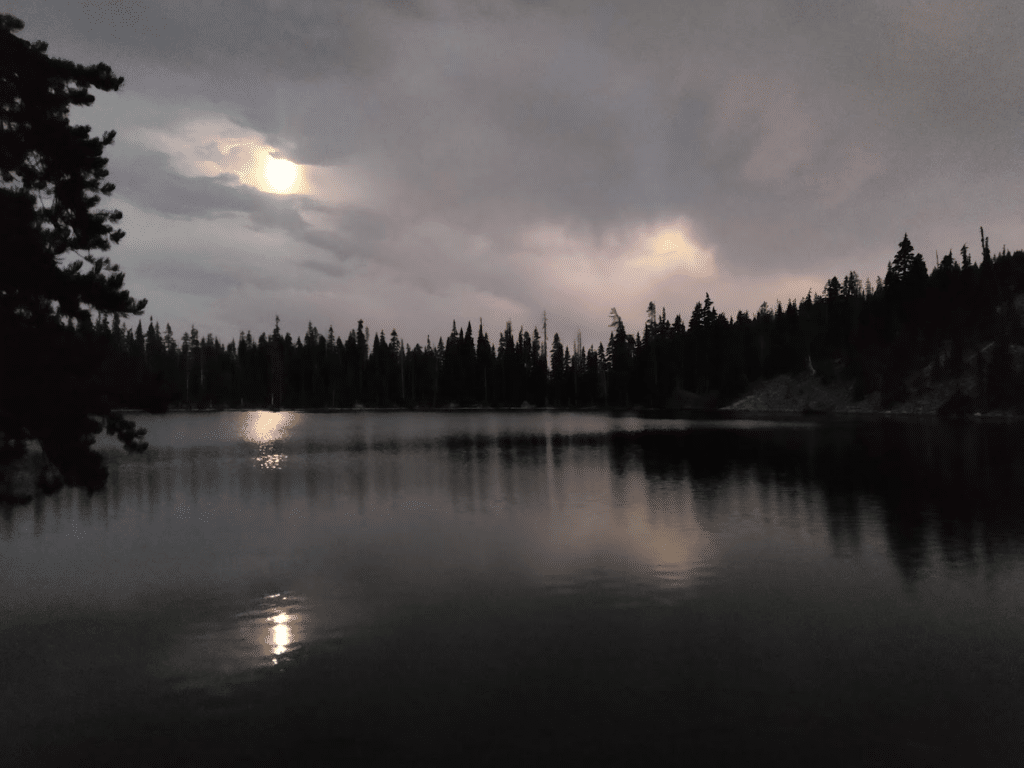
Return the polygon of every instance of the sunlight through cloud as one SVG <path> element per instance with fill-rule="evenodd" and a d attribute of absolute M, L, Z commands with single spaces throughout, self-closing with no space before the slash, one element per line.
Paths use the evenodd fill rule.
<path fill-rule="evenodd" d="M 216 177 L 227 174 L 237 177 L 238 182 L 266 193 L 279 194 L 308 193 L 304 167 L 277 155 L 283 150 L 265 144 L 259 134 L 242 130 L 225 118 L 211 118 L 190 121 L 163 129 L 144 128 L 133 131 L 132 139 L 142 145 L 165 153 L 170 157 L 175 170 L 188 177 L 197 176 Z"/>
<path fill-rule="evenodd" d="M 268 157 L 265 163 L 263 173 L 264 178 L 276 192 L 281 193 L 289 191 L 295 184 L 298 174 L 298 166 L 290 161 L 280 158 Z"/>
<path fill-rule="evenodd" d="M 670 272 L 683 271 L 696 275 L 712 275 L 715 270 L 713 255 L 707 250 L 699 247 L 693 240 L 687 228 L 680 223 L 659 227 L 646 241 L 639 254 L 630 261 L 635 266 L 658 272 Z"/>

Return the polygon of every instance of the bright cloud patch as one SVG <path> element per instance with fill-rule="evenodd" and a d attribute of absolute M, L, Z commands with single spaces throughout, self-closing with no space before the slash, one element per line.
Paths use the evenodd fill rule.
<path fill-rule="evenodd" d="M 712 275 L 715 271 L 713 254 L 695 243 L 685 223 L 679 222 L 671 225 L 661 227 L 642 244 L 637 255 L 628 262 L 634 269 L 649 270 L 654 273 L 684 272 L 696 275 Z"/>

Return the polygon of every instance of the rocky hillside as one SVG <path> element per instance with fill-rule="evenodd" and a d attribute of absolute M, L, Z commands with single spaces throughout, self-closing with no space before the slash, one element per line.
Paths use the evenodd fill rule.
<path fill-rule="evenodd" d="M 741 398 L 723 408 L 728 411 L 774 413 L 845 413 L 856 414 L 879 413 L 932 415 L 942 413 L 952 415 L 979 415 L 977 355 L 986 366 L 990 358 L 992 347 L 991 342 L 980 349 L 973 358 L 976 362 L 957 378 L 935 377 L 931 364 L 905 380 L 908 397 L 885 408 L 877 391 L 859 399 L 854 397 L 854 385 L 839 378 L 830 384 L 825 384 L 819 376 L 808 371 L 797 375 L 782 375 L 757 383 Z M 1024 346 L 1012 345 L 1011 350 L 1015 370 L 1024 368 Z M 989 411 L 993 415 L 1024 415 L 1019 409 L 1013 411 Z"/>

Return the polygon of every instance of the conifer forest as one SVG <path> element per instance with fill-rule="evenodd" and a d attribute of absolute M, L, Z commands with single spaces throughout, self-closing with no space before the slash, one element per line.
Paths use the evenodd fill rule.
<path fill-rule="evenodd" d="M 408 343 L 396 333 L 366 329 L 361 321 L 345 335 L 309 325 L 301 338 L 281 331 L 279 323 L 255 337 L 250 330 L 227 342 L 192 329 L 180 336 L 152 319 L 133 328 L 102 316 L 82 329 L 108 348 L 101 374 L 115 397 L 114 407 L 148 409 L 189 408 L 505 407 L 614 408 L 716 407 L 737 399 L 757 380 L 809 371 L 826 383 L 852 381 L 856 398 L 877 391 L 886 407 L 907 397 L 907 381 L 924 369 L 934 382 L 971 372 L 977 384 L 969 408 L 985 410 L 1014 408 L 1022 403 L 1024 372 L 1015 360 L 1014 347 L 1024 342 L 1018 297 L 1024 292 L 1024 251 L 992 253 L 982 228 L 980 261 L 973 258 L 967 245 L 936 260 L 931 270 L 906 235 L 882 277 L 864 280 L 854 272 L 830 279 L 820 292 L 731 317 L 717 311 L 710 295 L 695 304 L 687 320 L 649 303 L 643 328 L 629 330 L 613 307 L 608 342 L 585 348 L 578 335 L 565 339 L 544 324 L 529 330 L 508 324 L 493 337 L 490 329 L 454 321 L 448 337 Z"/>

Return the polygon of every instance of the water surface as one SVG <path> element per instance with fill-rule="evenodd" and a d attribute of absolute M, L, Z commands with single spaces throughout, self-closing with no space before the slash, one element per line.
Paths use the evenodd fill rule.
<path fill-rule="evenodd" d="M 674 421 L 562 413 L 234 413 L 143 416 L 151 448 L 140 456 L 109 449 L 109 487 L 93 497 L 73 490 L 0 513 L 0 740 L 12 761 L 96 764 L 240 764 L 279 759 L 291 764 L 450 762 L 701 760 L 709 766 L 747 760 L 838 765 L 1021 765 L 1024 712 L 1024 453 L 1019 426 L 893 422 Z"/>

